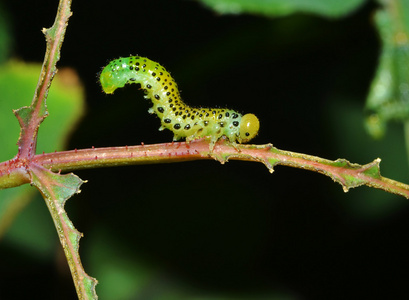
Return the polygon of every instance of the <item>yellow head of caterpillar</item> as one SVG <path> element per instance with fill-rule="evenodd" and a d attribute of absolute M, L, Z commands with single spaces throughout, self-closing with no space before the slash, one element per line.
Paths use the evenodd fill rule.
<path fill-rule="evenodd" d="M 238 139 L 239 143 L 245 143 L 249 141 L 255 137 L 258 133 L 260 127 L 260 123 L 257 117 L 253 114 L 245 114 L 242 118 L 239 130 L 239 134 Z"/>
<path fill-rule="evenodd" d="M 112 94 L 115 90 L 117 87 L 117 86 L 114 79 L 115 74 L 111 72 L 108 72 L 104 70 L 100 75 L 100 80 L 103 91 L 107 94 Z"/>

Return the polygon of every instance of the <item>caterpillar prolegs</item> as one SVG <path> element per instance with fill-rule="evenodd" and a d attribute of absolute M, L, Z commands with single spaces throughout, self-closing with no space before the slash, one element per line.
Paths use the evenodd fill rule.
<path fill-rule="evenodd" d="M 158 63 L 144 57 L 134 56 L 116 59 L 110 62 L 102 71 L 100 75 L 100 80 L 104 93 L 111 94 L 118 88 L 123 87 L 128 83 L 139 83 L 145 93 L 145 98 L 150 99 L 153 103 L 153 107 L 148 110 L 150 114 L 156 113 L 161 120 L 161 126 L 158 130 L 168 129 L 173 132 L 175 141 L 185 137 L 187 142 L 204 137 L 210 137 L 210 146 L 212 150 L 214 145 L 222 136 L 226 136 L 231 143 L 244 143 L 249 141 L 257 135 L 259 128 L 259 119 L 253 114 L 245 114 L 244 116 L 234 110 L 218 108 L 194 108 L 189 106 L 182 101 L 176 82 L 166 70 Z"/>

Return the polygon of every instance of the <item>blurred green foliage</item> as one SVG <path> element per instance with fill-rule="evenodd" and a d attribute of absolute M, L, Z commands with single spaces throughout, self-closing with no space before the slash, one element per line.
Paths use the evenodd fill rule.
<path fill-rule="evenodd" d="M 382 44 L 382 50 L 376 74 L 370 89 L 366 104 L 366 127 L 369 133 L 375 138 L 380 138 L 384 136 L 387 122 L 393 120 L 403 122 L 407 122 L 409 118 L 409 11 L 409 1 L 379 1 L 385 3 L 385 6 L 376 12 L 375 21 Z"/>
<path fill-rule="evenodd" d="M 240 14 L 247 13 L 263 15 L 271 17 L 283 16 L 295 13 L 311 13 L 327 17 L 338 17 L 343 16 L 352 12 L 364 3 L 367 0 L 346 0 L 342 1 L 336 0 L 254 0 L 250 1 L 246 0 L 199 0 L 216 11 L 223 14 Z"/>
<path fill-rule="evenodd" d="M 44 211 L 39 210 L 39 206 L 45 208 L 42 198 L 32 186 L 23 186 L 0 191 L 0 237 L 7 233 L 3 240 L 33 254 L 45 258 L 55 246 L 56 237 L 51 220 Z M 48 97 L 48 107 L 52 112 L 40 128 L 38 140 L 38 153 L 63 150 L 69 136 L 84 111 L 84 104 L 83 91 L 77 76 L 74 71 L 67 69 L 60 71 L 54 81 Z M 13 157 L 17 154 L 17 141 L 19 134 L 19 126 L 12 110 L 29 104 L 35 89 L 42 65 L 36 64 L 29 64 L 13 60 L 0 65 L 0 135 L 3 142 L 0 151 L 0 160 L 4 161 Z M 14 219 L 20 212 L 34 197 L 37 203 L 30 205 L 31 209 L 27 211 L 13 223 Z M 42 213 L 44 217 L 42 222 L 36 221 Z M 8 226 L 13 224 L 9 231 Z M 38 225 L 33 228 L 33 223 Z"/>
<path fill-rule="evenodd" d="M 2 141 L 0 151 L 0 160 L 4 161 L 13 158 L 17 153 L 17 142 L 20 130 L 18 122 L 14 115 L 13 110 L 30 104 L 37 83 L 41 68 L 41 64 L 25 63 L 15 60 L 4 61 L 9 55 L 12 39 L 8 29 L 7 18 L 0 17 L 0 59 L 1 63 L 0 68 L 0 136 Z M 32 209 L 22 214 L 7 233 L 8 228 L 13 221 L 17 214 L 29 203 L 32 198 L 36 198 L 36 204 L 44 205 L 34 188 L 29 186 L 23 186 L 16 188 L 0 191 L 0 237 L 7 234 L 4 240 L 36 255 L 47 257 L 50 253 L 50 247 L 54 248 L 55 237 L 44 233 L 53 232 L 52 223 L 49 219 L 44 219 L 46 225 L 42 227 L 43 223 L 33 221 L 40 217 L 41 213 L 35 204 L 31 205 Z M 64 149 L 69 135 L 73 130 L 75 125 L 84 113 L 84 104 L 83 89 L 75 72 L 69 69 L 62 69 L 55 79 L 48 98 L 48 107 L 52 112 L 41 126 L 38 139 L 38 152 L 50 152 Z M 32 223 L 38 224 L 34 229 Z M 39 234 L 33 234 L 37 229 Z"/>

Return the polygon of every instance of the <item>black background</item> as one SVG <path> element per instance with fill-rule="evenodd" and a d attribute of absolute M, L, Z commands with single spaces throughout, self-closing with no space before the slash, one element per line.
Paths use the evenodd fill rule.
<path fill-rule="evenodd" d="M 82 187 L 82 193 L 69 200 L 66 207 L 77 228 L 87 236 L 81 242 L 82 258 L 88 274 L 95 275 L 87 264 L 91 237 L 98 229 L 107 231 L 106 247 L 111 247 L 111 243 L 155 266 L 200 293 L 208 292 L 243 296 L 285 290 L 298 299 L 326 299 L 379 298 L 405 295 L 408 267 L 407 210 L 373 221 L 351 216 L 342 204 L 355 190 L 345 195 L 340 186 L 323 175 L 278 166 L 272 176 L 261 163 L 230 162 L 224 165 L 209 160 L 185 163 L 111 168 L 75 172 L 82 178 L 90 181 Z M 328 100 L 336 94 L 351 95 L 363 105 L 379 54 L 379 45 L 371 17 L 376 7 L 369 3 L 347 18 L 330 20 L 302 14 L 275 19 L 253 16 L 220 16 L 193 1 L 89 1 L 73 1 L 72 9 L 74 13 L 69 22 L 59 67 L 70 67 L 76 69 L 86 88 L 87 113 L 70 140 L 69 149 L 157 143 L 171 141 L 172 132 L 158 132 L 159 120 L 146 112 L 150 106 L 136 86 L 129 86 L 110 96 L 103 95 L 97 79 L 98 72 L 111 59 L 132 54 L 146 56 L 164 65 L 173 75 L 182 91 L 182 97 L 191 105 L 222 106 L 256 114 L 261 121 L 261 131 L 254 144 L 272 143 L 278 148 L 334 159 L 343 155 L 333 144 L 325 110 Z M 0 285 L 0 289 L 9 294 L 4 299 L 33 298 L 36 294 L 43 299 L 75 299 L 75 291 L 69 276 L 55 267 L 55 261 L 40 262 L 5 247 L 2 260 L 12 257 L 2 270 L 7 275 Z M 10 15 L 14 37 L 12 56 L 27 61 L 42 61 L 46 47 L 40 28 L 52 26 L 58 1 L 8 1 L 4 4 Z M 363 188 L 362 197 L 370 197 L 369 189 Z M 51 281 L 56 290 L 48 289 Z M 363 163 L 373 160 L 369 155 Z"/>

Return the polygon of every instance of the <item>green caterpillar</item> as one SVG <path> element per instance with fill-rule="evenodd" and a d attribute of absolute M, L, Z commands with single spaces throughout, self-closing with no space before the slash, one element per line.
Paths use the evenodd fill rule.
<path fill-rule="evenodd" d="M 244 143 L 249 141 L 257 135 L 259 128 L 259 119 L 253 114 L 246 114 L 243 116 L 234 110 L 217 108 L 194 108 L 190 107 L 182 101 L 176 82 L 166 70 L 158 63 L 146 58 L 138 56 L 131 56 L 131 57 L 115 59 L 108 64 L 102 71 L 100 75 L 100 80 L 104 93 L 111 94 L 118 88 L 123 87 L 128 83 L 139 83 L 145 93 L 145 98 L 150 99 L 153 103 L 153 107 L 148 110 L 150 114 L 156 113 L 161 120 L 161 126 L 158 130 L 169 129 L 174 133 L 174 142 L 185 137 L 187 142 L 204 137 L 210 137 L 211 149 L 213 149 L 214 145 L 222 136 L 226 136 L 231 143 Z"/>

